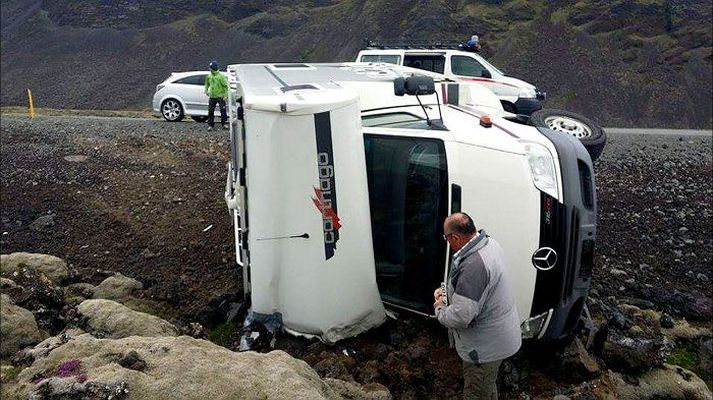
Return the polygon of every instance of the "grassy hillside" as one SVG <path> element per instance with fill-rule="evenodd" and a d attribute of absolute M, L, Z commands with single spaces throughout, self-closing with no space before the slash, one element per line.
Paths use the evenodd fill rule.
<path fill-rule="evenodd" d="M 474 32 L 482 35 L 485 56 L 510 75 L 532 82 L 549 93 L 548 105 L 581 112 L 609 126 L 711 128 L 712 61 L 711 1 L 685 0 L 616 0 L 604 1 L 446 0 L 396 1 L 374 0 L 317 0 L 300 2 L 247 0 L 176 2 L 164 0 L 151 1 L 3 0 L 2 7 L 1 85 L 0 98 L 2 105 L 23 105 L 26 87 L 32 88 L 39 106 L 59 108 L 148 108 L 155 86 L 173 71 L 203 69 L 212 58 L 227 63 L 270 61 L 352 61 L 366 38 L 464 39 Z"/>

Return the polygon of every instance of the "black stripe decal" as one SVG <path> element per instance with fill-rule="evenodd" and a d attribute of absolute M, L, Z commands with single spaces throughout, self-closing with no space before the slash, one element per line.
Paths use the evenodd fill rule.
<path fill-rule="evenodd" d="M 322 213 L 322 217 L 324 237 L 325 256 L 327 260 L 333 257 L 336 249 L 336 244 L 339 239 L 339 228 L 341 227 L 338 216 L 337 191 L 335 176 L 334 159 L 330 115 L 329 111 L 315 114 L 315 126 L 318 172 L 319 180 L 319 186 L 317 196 L 315 203 Z"/>
<path fill-rule="evenodd" d="M 459 85 L 457 84 L 448 84 L 447 87 L 447 103 L 450 104 L 458 105 L 459 99 Z"/>
<path fill-rule="evenodd" d="M 288 84 L 277 76 L 268 66 L 263 67 L 284 87 L 286 87 L 290 85 Z"/>

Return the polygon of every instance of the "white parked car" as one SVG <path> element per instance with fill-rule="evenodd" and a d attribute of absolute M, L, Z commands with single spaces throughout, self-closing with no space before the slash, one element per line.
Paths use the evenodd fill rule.
<path fill-rule="evenodd" d="M 170 122 L 177 122 L 183 120 L 184 117 L 189 116 L 197 122 L 205 122 L 208 118 L 208 106 L 209 98 L 204 92 L 204 83 L 209 71 L 190 71 L 186 72 L 174 72 L 164 81 L 157 85 L 155 93 L 153 97 L 152 106 L 155 115 L 159 115 Z M 215 117 L 220 115 L 220 109 L 216 107 Z"/>
<path fill-rule="evenodd" d="M 523 334 L 525 338 L 558 339 L 571 335 L 580 322 L 592 276 L 596 230 L 596 196 L 592 160 L 577 138 L 525 123 L 515 115 L 503 112 L 496 96 L 479 84 L 455 82 L 411 68 L 382 64 L 260 64 L 228 66 L 231 151 L 225 197 L 233 219 L 237 260 L 243 271 L 244 290 L 251 303 L 250 320 L 282 326 L 290 333 L 318 337 L 330 342 L 353 336 L 384 322 L 387 309 L 433 316 L 432 293 L 449 275 L 449 247 L 442 237 L 442 222 L 451 212 L 464 211 L 473 215 L 477 226 L 495 237 L 505 250 Z"/>

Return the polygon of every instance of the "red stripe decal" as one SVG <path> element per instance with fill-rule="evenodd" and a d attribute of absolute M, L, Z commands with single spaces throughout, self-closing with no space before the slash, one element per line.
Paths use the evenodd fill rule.
<path fill-rule="evenodd" d="M 518 88 L 518 86 L 485 78 L 458 78 L 459 80 L 468 81 L 483 82 L 493 84 L 502 85 L 511 87 Z"/>

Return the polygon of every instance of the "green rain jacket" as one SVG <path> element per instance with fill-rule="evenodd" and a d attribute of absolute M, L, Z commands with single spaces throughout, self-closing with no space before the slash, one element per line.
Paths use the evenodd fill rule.
<path fill-rule="evenodd" d="M 212 71 L 206 78 L 204 87 L 206 92 L 210 98 L 223 98 L 227 97 L 228 91 L 228 82 L 227 77 L 218 71 Z"/>

